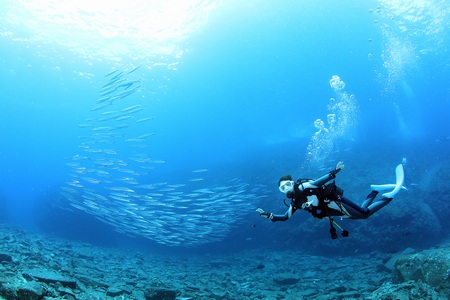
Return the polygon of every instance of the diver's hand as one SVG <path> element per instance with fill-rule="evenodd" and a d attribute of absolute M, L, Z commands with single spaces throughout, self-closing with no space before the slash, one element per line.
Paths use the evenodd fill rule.
<path fill-rule="evenodd" d="M 335 168 L 335 170 L 339 172 L 341 170 L 344 168 L 344 164 L 341 160 L 340 162 L 338 162 Z"/>
<path fill-rule="evenodd" d="M 259 208 L 255 210 L 261 215 L 259 216 L 266 218 L 270 218 L 272 214 L 264 211 L 263 209 Z"/>
<path fill-rule="evenodd" d="M 331 177 L 334 178 L 335 178 L 336 174 L 344 168 L 344 166 L 343 162 L 339 161 L 341 162 L 338 162 L 335 168 L 335 170 L 332 170 L 330 173 Z"/>

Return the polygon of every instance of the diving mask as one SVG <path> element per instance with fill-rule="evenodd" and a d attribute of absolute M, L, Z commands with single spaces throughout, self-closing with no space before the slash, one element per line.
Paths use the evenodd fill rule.
<path fill-rule="evenodd" d="M 279 187 L 280 192 L 284 193 L 285 194 L 290 193 L 294 191 L 294 181 L 290 180 L 284 180 L 280 182 Z"/>

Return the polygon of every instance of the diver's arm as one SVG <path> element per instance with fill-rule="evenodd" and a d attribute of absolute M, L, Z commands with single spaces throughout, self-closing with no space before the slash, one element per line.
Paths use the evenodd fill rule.
<path fill-rule="evenodd" d="M 307 182 L 305 185 L 305 187 L 309 187 L 307 186 L 310 185 L 314 187 L 320 187 L 327 183 L 328 182 L 334 179 L 336 175 L 336 173 L 332 173 L 336 170 L 334 170 L 313 181 Z"/>
<path fill-rule="evenodd" d="M 272 222 L 283 221 L 283 222 L 289 219 L 293 214 L 296 210 L 291 204 L 285 214 L 281 215 L 278 215 L 271 213 L 266 212 L 260 208 L 259 207 L 256 211 L 261 215 L 259 216 L 264 217 L 270 219 Z"/>
<path fill-rule="evenodd" d="M 288 209 L 285 213 L 286 214 L 280 215 L 276 215 L 272 213 L 269 218 L 273 221 L 271 222 L 284 221 L 282 222 L 286 221 L 294 214 L 295 210 L 291 204 Z"/>
<path fill-rule="evenodd" d="M 338 162 L 334 170 L 331 171 L 325 175 L 319 178 L 314 180 L 315 181 L 307 182 L 311 185 L 316 187 L 320 187 L 326 183 L 334 179 L 335 178 L 337 173 L 341 171 L 344 167 L 344 165 L 342 162 Z"/>

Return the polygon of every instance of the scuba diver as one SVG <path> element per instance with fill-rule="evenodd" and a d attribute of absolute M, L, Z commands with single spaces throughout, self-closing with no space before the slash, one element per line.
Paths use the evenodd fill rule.
<path fill-rule="evenodd" d="M 298 209 L 302 209 L 311 213 L 314 217 L 319 219 L 328 218 L 330 222 L 330 231 L 332 239 L 337 239 L 336 230 L 332 224 L 336 225 L 342 232 L 342 236 L 347 237 L 349 233 L 343 229 L 334 221 L 332 217 L 339 217 L 353 219 L 366 219 L 392 201 L 396 194 L 403 188 L 404 178 L 404 173 L 403 164 L 399 164 L 396 168 L 396 184 L 371 185 L 371 191 L 366 198 L 361 206 L 358 205 L 343 196 L 343 190 L 335 184 L 335 177 L 344 167 L 343 162 L 338 162 L 334 170 L 323 176 L 315 180 L 309 179 L 301 179 L 294 182 L 290 175 L 282 176 L 278 183 L 279 190 L 287 196 L 291 201 L 288 209 L 284 215 L 278 215 L 267 212 L 260 208 L 256 210 L 262 217 L 270 219 L 273 222 L 288 220 Z M 383 192 L 381 199 L 375 200 L 379 192 Z"/>

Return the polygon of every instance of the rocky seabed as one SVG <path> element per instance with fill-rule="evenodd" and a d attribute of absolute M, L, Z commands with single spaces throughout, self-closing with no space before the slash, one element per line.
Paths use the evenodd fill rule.
<path fill-rule="evenodd" d="M 180 300 L 197 299 L 257 299 L 261 300 L 296 299 L 448 299 L 450 283 L 450 247 L 444 245 L 438 248 L 419 252 L 413 249 L 405 249 L 402 253 L 388 254 L 377 253 L 332 257 L 315 256 L 302 253 L 301 249 L 279 252 L 264 250 L 245 251 L 227 255 L 210 253 L 192 256 L 186 255 L 171 256 L 140 251 L 97 247 L 89 244 L 61 239 L 5 226 L 0 227 L 0 299 L 140 299 L 163 300 L 176 299 Z"/>

